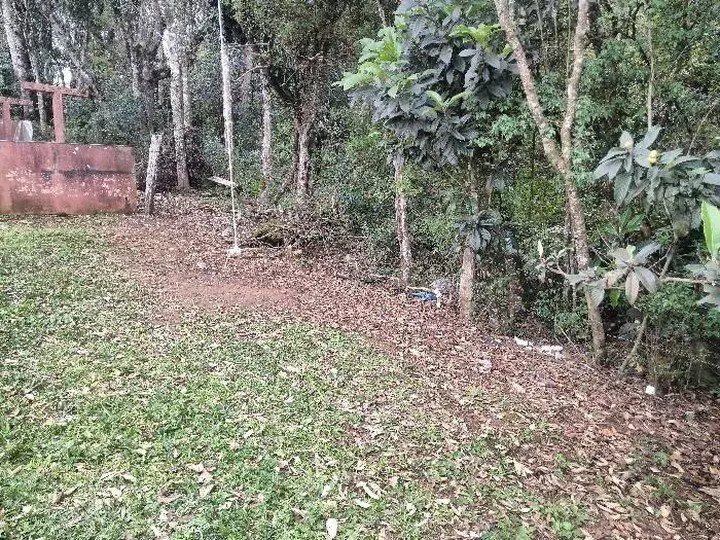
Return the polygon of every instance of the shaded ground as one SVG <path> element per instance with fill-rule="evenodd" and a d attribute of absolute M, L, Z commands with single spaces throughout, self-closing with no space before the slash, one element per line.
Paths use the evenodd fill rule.
<path fill-rule="evenodd" d="M 354 416 L 353 422 L 327 414 L 321 423 L 329 429 L 343 428 L 344 460 L 370 462 L 369 480 L 340 467 L 345 495 L 336 500 L 344 538 L 473 538 L 492 531 L 496 538 L 546 537 L 643 538 L 717 538 L 720 533 L 720 457 L 717 401 L 674 395 L 654 399 L 644 395 L 639 381 L 616 382 L 608 372 L 589 365 L 582 358 L 569 356 L 559 360 L 526 352 L 512 342 L 458 322 L 450 311 L 425 308 L 383 285 L 364 285 L 354 278 L 355 260 L 338 254 L 316 258 L 279 250 L 253 250 L 238 259 L 225 259 L 227 219 L 211 201 L 178 198 L 164 207 L 160 217 L 87 218 L 39 220 L 50 225 L 91 226 L 112 242 L 113 259 L 130 279 L 149 289 L 147 311 L 151 327 L 176 336 L 194 333 L 201 317 L 216 316 L 229 329 L 220 352 L 245 340 L 262 341 L 269 319 L 281 335 L 290 326 L 305 349 L 322 351 L 334 340 L 324 327 L 358 335 L 384 356 L 380 356 L 349 344 L 350 353 L 333 349 L 326 366 L 323 353 L 299 368 L 293 364 L 298 351 L 284 358 L 292 367 L 286 374 L 313 373 L 321 379 L 343 372 L 348 385 L 340 399 L 326 385 L 312 386 L 322 402 Z M 312 520 L 300 506 L 297 527 L 281 520 L 278 538 L 317 538 L 328 510 L 323 503 Z M 386 494 L 378 499 L 389 506 L 379 511 L 372 496 L 369 510 L 357 505 L 378 487 Z M 318 464 L 305 463 L 306 471 L 318 472 Z M 302 416 L 313 418 L 314 401 Z M 288 448 L 301 454 L 303 443 Z M 252 390 L 244 390 L 248 400 L 256 396 Z M 319 326 L 297 327 L 297 321 Z M 282 429 L 282 418 L 273 424 Z"/>

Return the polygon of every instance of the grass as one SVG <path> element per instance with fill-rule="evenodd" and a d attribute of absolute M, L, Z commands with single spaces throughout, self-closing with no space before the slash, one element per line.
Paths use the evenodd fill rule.
<path fill-rule="evenodd" d="M 547 506 L 522 487 L 501 444 L 487 444 L 492 437 L 471 436 L 452 414 L 434 402 L 422 382 L 403 371 L 396 360 L 375 353 L 354 337 L 310 325 L 269 323 L 247 313 L 186 313 L 180 321 L 162 322 L 162 307 L 171 301 L 125 280 L 108 258 L 107 246 L 89 231 L 78 229 L 44 229 L 0 223 L 0 506 L 0 538 L 69 539 L 194 538 L 324 539 L 327 518 L 339 519 L 339 539 L 418 539 L 473 532 L 486 538 L 532 538 L 531 518 L 579 527 L 582 510 Z"/>

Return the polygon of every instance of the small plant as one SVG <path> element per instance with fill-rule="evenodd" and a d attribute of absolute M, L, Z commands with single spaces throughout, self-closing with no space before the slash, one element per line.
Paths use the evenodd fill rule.
<path fill-rule="evenodd" d="M 622 132 L 619 147 L 611 149 L 600 162 L 593 175 L 596 181 L 606 176 L 613 183 L 615 201 L 619 207 L 627 207 L 643 195 L 646 208 L 656 206 L 664 209 L 671 221 L 677 237 L 682 237 L 700 226 L 700 206 L 702 201 L 720 202 L 716 189 L 720 184 L 720 151 L 713 151 L 702 157 L 687 154 L 680 148 L 664 152 L 652 148 L 662 129 L 656 126 L 651 128 L 641 140 L 636 143 L 628 132 Z"/>
<path fill-rule="evenodd" d="M 550 525 L 557 538 L 565 540 L 571 540 L 586 537 L 581 528 L 589 520 L 586 512 L 583 508 L 573 501 L 561 501 L 545 507 L 544 511 L 550 522 Z"/>

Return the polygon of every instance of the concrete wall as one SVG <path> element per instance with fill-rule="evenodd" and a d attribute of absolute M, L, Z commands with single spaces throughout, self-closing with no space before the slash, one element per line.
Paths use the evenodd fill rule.
<path fill-rule="evenodd" d="M 14 143 L 0 140 L 0 214 L 61 214 L 128 213 L 136 211 L 137 195 L 134 173 L 134 160 L 131 149 L 127 147 L 46 143 Z"/>

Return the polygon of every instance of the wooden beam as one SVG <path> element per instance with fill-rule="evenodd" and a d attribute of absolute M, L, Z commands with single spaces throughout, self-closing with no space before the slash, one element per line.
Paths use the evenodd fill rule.
<path fill-rule="evenodd" d="M 32 106 L 33 102 L 29 100 L 0 96 L 0 104 L 6 104 L 10 106 Z"/>
<path fill-rule="evenodd" d="M 88 98 L 88 92 L 77 89 L 65 87 L 32 82 L 22 82 L 21 86 L 24 90 L 48 93 L 58 93 L 71 96 Z"/>
<path fill-rule="evenodd" d="M 64 109 L 63 96 L 67 95 L 70 96 L 88 98 L 88 92 L 61 86 L 57 86 L 31 82 L 22 82 L 21 87 L 25 90 L 52 94 L 53 119 L 56 143 L 65 143 L 65 130 Z"/>

